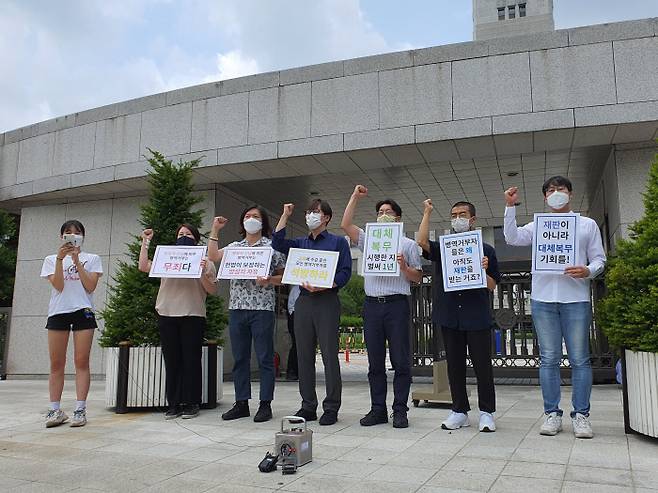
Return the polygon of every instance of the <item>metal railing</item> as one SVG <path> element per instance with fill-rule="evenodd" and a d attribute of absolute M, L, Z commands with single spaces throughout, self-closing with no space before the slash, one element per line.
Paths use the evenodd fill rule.
<path fill-rule="evenodd" d="M 11 317 L 11 308 L 5 307 L 0 307 L 0 379 L 5 379 L 7 371 L 7 361 L 8 345 L 9 329 Z"/>
<path fill-rule="evenodd" d="M 495 377 L 538 378 L 539 349 L 533 326 L 530 304 L 531 277 L 529 272 L 509 272 L 502 274 L 501 280 L 491 298 L 491 303 L 496 327 L 492 332 L 492 360 Z M 439 331 L 435 331 L 431 323 L 432 295 L 432 276 L 424 275 L 422 284 L 412 287 L 413 363 L 415 375 L 431 375 L 432 361 L 443 359 L 445 355 Z M 602 332 L 593 320 L 590 330 L 591 359 L 595 382 L 603 382 L 614 381 L 615 356 Z M 592 282 L 592 305 L 593 308 L 606 290 L 602 279 L 597 279 Z M 561 366 L 562 377 L 570 377 L 571 372 L 566 354 L 566 349 L 563 345 L 563 356 Z"/>

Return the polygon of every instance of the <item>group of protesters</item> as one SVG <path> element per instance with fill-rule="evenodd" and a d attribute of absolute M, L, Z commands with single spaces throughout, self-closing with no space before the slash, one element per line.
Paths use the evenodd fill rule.
<path fill-rule="evenodd" d="M 363 252 L 366 232 L 353 221 L 360 200 L 369 195 L 366 186 L 356 185 L 345 209 L 340 226 L 345 236 L 328 232 L 334 214 L 328 202 L 315 198 L 304 211 L 308 234 L 294 239 L 286 237 L 286 228 L 295 206 L 284 203 L 281 217 L 272 232 L 268 212 L 260 205 L 247 206 L 239 217 L 240 239 L 229 244 L 219 236 L 229 220 L 221 215 L 213 219 L 207 245 L 207 256 L 201 263 L 201 276 L 197 279 L 162 278 L 155 306 L 166 372 L 167 419 L 197 417 L 201 402 L 201 351 L 206 325 L 206 296 L 217 294 L 217 263 L 221 261 L 226 248 L 272 248 L 269 274 L 255 279 L 231 279 L 228 299 L 229 333 L 233 358 L 234 406 L 220 416 L 224 421 L 250 417 L 252 343 L 259 367 L 259 406 L 252 420 L 260 423 L 271 419 L 275 385 L 274 346 L 276 287 L 281 284 L 290 248 L 339 252 L 332 287 L 321 288 L 305 282 L 288 294 L 289 329 L 293 343 L 287 370 L 289 379 L 298 380 L 301 405 L 296 415 L 308 421 L 317 420 L 316 355 L 318 344 L 324 368 L 326 390 L 319 425 L 334 425 L 341 407 L 342 383 L 338 355 L 341 306 L 338 294 L 353 274 L 350 244 Z M 422 282 L 422 256 L 434 264 L 432 319 L 444 342 L 453 408 L 440 427 L 452 431 L 469 425 L 470 407 L 466 385 L 467 357 L 471 361 L 477 381 L 480 432 L 495 432 L 496 399 L 492 366 L 492 329 L 491 294 L 501 279 L 494 247 L 484 242 L 481 268 L 486 272 L 486 287 L 453 291 L 442 288 L 442 254 L 439 242 L 430 239 L 430 222 L 434 207 L 431 199 L 426 199 L 415 240 L 402 236 L 397 254 L 399 276 L 365 275 L 363 313 L 371 409 L 359 422 L 363 427 L 388 423 L 386 348 L 394 371 L 393 383 L 392 424 L 396 429 L 409 427 L 408 402 L 411 383 L 410 304 L 411 284 Z M 603 271 L 606 259 L 598 227 L 593 220 L 581 215 L 579 223 L 578 263 L 557 274 L 533 273 L 531 303 L 533 322 L 540 348 L 540 381 L 544 404 L 544 419 L 539 433 L 554 436 L 562 430 L 562 410 L 560 406 L 560 366 L 564 341 L 572 372 L 572 421 L 575 437 L 592 438 L 593 434 L 589 418 L 592 381 L 589 347 L 591 316 L 589 281 Z M 47 323 L 50 360 L 50 408 L 46 417 L 46 427 L 58 426 L 70 420 L 60 406 L 69 333 L 73 332 L 77 400 L 70 426 L 86 425 L 86 401 L 90 383 L 89 358 L 96 323 L 92 297 L 103 271 L 100 256 L 81 251 L 86 229 L 79 221 L 69 220 L 60 227 L 62 242 L 56 254 L 45 258 L 41 274 L 53 285 Z M 518 188 L 505 190 L 504 236 L 509 245 L 522 246 L 533 244 L 534 222 L 517 227 Z M 571 213 L 572 183 L 566 178 L 554 175 L 543 184 L 542 193 L 550 212 Z M 466 200 L 455 203 L 449 211 L 452 233 L 462 233 L 476 229 L 476 207 Z M 392 199 L 377 201 L 372 222 L 403 222 L 402 208 Z M 200 231 L 191 224 L 181 224 L 176 233 L 176 245 L 191 246 L 201 243 Z M 143 233 L 138 269 L 149 273 L 152 264 L 147 255 L 154 230 L 146 229 Z"/>

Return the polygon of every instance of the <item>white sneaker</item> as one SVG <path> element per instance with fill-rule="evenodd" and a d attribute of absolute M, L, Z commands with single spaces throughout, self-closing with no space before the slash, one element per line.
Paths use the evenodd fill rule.
<path fill-rule="evenodd" d="M 575 438 L 593 438 L 593 433 L 592 429 L 591 424 L 588 417 L 580 413 L 576 413 L 572 420 L 573 430 Z"/>
<path fill-rule="evenodd" d="M 441 428 L 447 430 L 454 430 L 458 429 L 462 427 L 466 427 L 470 426 L 467 413 L 459 413 L 452 411 L 451 412 L 447 419 L 441 423 Z"/>
<path fill-rule="evenodd" d="M 485 411 L 480 411 L 479 432 L 495 432 L 496 428 L 493 413 L 483 412 Z"/>
<path fill-rule="evenodd" d="M 46 416 L 46 428 L 56 427 L 64 423 L 68 420 L 68 416 L 60 409 L 58 410 L 50 409 Z"/>
<path fill-rule="evenodd" d="M 73 417 L 72 421 L 70 425 L 72 427 L 81 427 L 86 425 L 87 424 L 86 413 L 86 409 L 80 409 L 74 411 Z"/>
<path fill-rule="evenodd" d="M 562 416 L 555 412 L 553 412 L 545 415 L 545 420 L 540 429 L 540 435 L 554 436 L 562 430 Z"/>

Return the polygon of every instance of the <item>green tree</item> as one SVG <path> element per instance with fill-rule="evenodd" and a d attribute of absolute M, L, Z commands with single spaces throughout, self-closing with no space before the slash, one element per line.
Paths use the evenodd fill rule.
<path fill-rule="evenodd" d="M 159 279 L 149 278 L 147 273 L 140 272 L 137 266 L 141 244 L 140 236 L 136 235 L 128 247 L 130 262 L 120 262 L 118 272 L 114 278 L 115 284 L 110 288 L 109 299 L 105 309 L 100 312 L 105 324 L 99 343 L 105 347 L 116 346 L 119 342 L 128 341 L 134 345 L 159 345 L 159 332 L 157 326 L 157 316 L 154 308 L 160 283 Z M 192 210 L 202 199 L 193 194 L 192 178 L 193 168 L 197 166 L 200 159 L 174 164 L 158 152 L 148 149 L 152 156 L 148 160 L 151 168 L 148 172 L 150 194 L 148 202 L 141 207 L 140 225 L 144 228 L 152 228 L 155 232 L 149 248 L 149 255 L 151 259 L 157 245 L 175 245 L 177 227 L 183 223 L 189 223 L 200 229 L 204 210 Z M 221 298 L 214 296 L 207 296 L 207 322 L 206 339 L 221 341 L 221 335 L 227 319 Z"/>
<path fill-rule="evenodd" d="M 14 283 L 15 277 L 17 245 L 17 224 L 16 217 L 0 208 L 0 279 L 3 279 L 0 283 L 0 306 L 11 306 L 12 302 Z"/>
<path fill-rule="evenodd" d="M 365 298 L 364 283 L 363 277 L 353 273 L 348 283 L 339 291 L 339 295 L 341 303 L 341 314 L 340 327 L 363 327 L 363 322 L 362 315 Z"/>
<path fill-rule="evenodd" d="M 610 258 L 606 278 L 607 295 L 597 306 L 597 319 L 612 346 L 650 352 L 658 352 L 658 153 L 650 167 L 646 193 L 643 194 L 645 211 L 644 217 L 630 227 L 630 239 L 617 242 L 615 254 Z"/>

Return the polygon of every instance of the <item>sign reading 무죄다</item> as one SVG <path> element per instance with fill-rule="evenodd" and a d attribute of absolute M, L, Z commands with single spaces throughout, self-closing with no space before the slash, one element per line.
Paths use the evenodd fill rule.
<path fill-rule="evenodd" d="M 206 246 L 175 246 L 157 245 L 149 274 L 149 277 L 164 278 L 200 278 L 202 273 L 201 264 L 202 259 L 206 256 Z"/>

